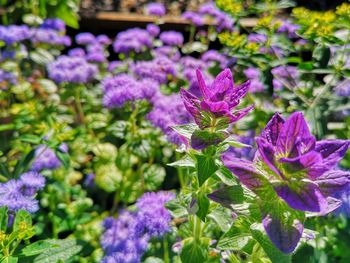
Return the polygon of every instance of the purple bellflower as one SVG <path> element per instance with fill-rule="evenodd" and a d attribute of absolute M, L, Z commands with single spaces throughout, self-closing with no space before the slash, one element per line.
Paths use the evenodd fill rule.
<path fill-rule="evenodd" d="M 305 212 L 311 212 L 324 215 L 336 209 L 342 202 L 332 197 L 336 193 L 345 189 L 350 181 L 350 172 L 335 169 L 338 163 L 344 156 L 350 144 L 349 140 L 328 140 L 316 141 L 315 137 L 310 133 L 308 126 L 301 112 L 295 112 L 286 120 L 276 113 L 256 140 L 258 150 L 253 162 L 238 159 L 229 154 L 224 154 L 222 158 L 224 165 L 232 171 L 246 187 L 253 191 L 261 200 L 260 207 L 263 225 L 271 241 L 284 253 L 291 253 L 297 245 L 302 235 Z"/>

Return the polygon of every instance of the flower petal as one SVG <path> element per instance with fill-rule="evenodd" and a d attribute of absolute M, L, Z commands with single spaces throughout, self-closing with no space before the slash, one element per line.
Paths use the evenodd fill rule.
<path fill-rule="evenodd" d="M 293 189 L 287 185 L 281 185 L 273 187 L 277 193 L 291 208 L 303 211 L 317 212 L 321 212 L 325 211 L 327 207 L 327 203 L 326 199 L 322 194 L 319 188 L 316 184 L 305 182 L 300 182 L 299 185 L 293 185 Z"/>
<path fill-rule="evenodd" d="M 332 195 L 338 192 L 342 191 L 346 189 L 350 182 L 350 172 L 348 171 L 336 170 L 332 170 L 325 173 L 321 176 L 315 181 L 319 187 L 322 193 L 326 196 Z"/>
<path fill-rule="evenodd" d="M 249 161 L 240 159 L 233 157 L 229 153 L 225 153 L 221 158 L 224 164 L 241 182 L 243 184 L 248 188 L 254 191 L 261 187 L 265 185 L 266 181 L 267 181 L 265 177 L 258 172 L 255 168 L 253 163 Z"/>
<path fill-rule="evenodd" d="M 228 99 L 227 101 L 229 104 L 230 108 L 232 108 L 238 105 L 240 101 L 240 99 L 244 97 L 250 88 L 251 82 L 250 80 L 247 81 L 239 85 L 233 89 L 232 93 Z"/>
<path fill-rule="evenodd" d="M 262 223 L 268 236 L 278 249 L 287 254 L 292 253 L 295 249 L 302 235 L 304 228 L 303 224 L 297 219 L 292 220 L 294 221 L 289 220 L 286 222 L 284 222 L 277 217 L 269 213 L 263 217 Z"/>
<path fill-rule="evenodd" d="M 200 111 L 199 112 L 200 101 L 199 99 L 184 89 L 181 89 L 180 91 L 181 97 L 183 101 L 184 105 L 186 109 L 194 118 L 196 123 L 200 126 L 201 126 L 201 121 L 202 117 Z"/>
<path fill-rule="evenodd" d="M 302 113 L 300 112 L 296 112 L 292 114 L 291 115 L 284 124 L 280 132 L 277 142 L 278 152 L 285 153 L 289 154 L 292 150 L 298 137 L 300 138 L 309 137 L 311 136 L 308 126 L 306 122 Z"/>
<path fill-rule="evenodd" d="M 274 164 L 275 162 L 274 158 L 275 154 L 274 148 L 273 147 L 268 141 L 261 137 L 256 138 L 256 140 L 258 146 L 258 150 L 262 161 L 274 172 L 278 175 L 281 176 L 281 175 L 280 171 L 276 168 Z"/>
<path fill-rule="evenodd" d="M 215 102 L 207 101 L 202 101 L 200 105 L 202 110 L 209 112 L 216 113 L 223 113 L 229 111 L 229 109 L 228 104 L 224 101 Z"/>
<path fill-rule="evenodd" d="M 211 86 L 211 90 L 210 90 L 213 94 L 213 95 L 211 99 L 213 101 L 222 101 L 225 97 L 226 95 L 231 94 L 234 88 L 233 80 L 231 70 L 227 68 L 220 73 L 219 73 L 213 82 Z"/>
<path fill-rule="evenodd" d="M 248 114 L 254 107 L 254 105 L 251 105 L 241 110 L 236 111 L 232 112 L 228 111 L 226 115 L 227 116 L 230 118 L 231 122 L 235 122 L 239 120 Z"/>
<path fill-rule="evenodd" d="M 332 168 L 336 166 L 339 161 L 343 158 L 348 149 L 350 145 L 350 141 L 348 140 L 324 140 L 316 143 L 316 148 L 315 146 L 316 151 L 320 153 L 321 154 L 325 164 L 329 165 Z"/>
<path fill-rule="evenodd" d="M 270 143 L 275 146 L 277 142 L 278 137 L 285 121 L 284 120 L 282 116 L 277 112 L 276 112 L 271 119 L 267 124 L 264 130 L 262 131 L 261 136 L 262 137 L 268 141 Z"/>
<path fill-rule="evenodd" d="M 203 99 L 209 99 L 211 98 L 213 94 L 212 93 L 208 88 L 205 82 L 202 72 L 198 69 L 197 68 L 196 72 L 198 83 L 199 88 L 201 93 L 203 97 Z"/>

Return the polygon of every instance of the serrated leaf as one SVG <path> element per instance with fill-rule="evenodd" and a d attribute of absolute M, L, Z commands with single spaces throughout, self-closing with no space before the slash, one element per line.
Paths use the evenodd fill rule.
<path fill-rule="evenodd" d="M 222 238 L 220 238 L 219 243 L 218 241 L 217 247 L 222 250 L 230 250 L 239 251 L 243 249 L 249 242 L 252 238 L 251 233 L 237 232 L 233 233 L 233 232 L 229 230 L 228 232 L 224 234 Z"/>
<path fill-rule="evenodd" d="M 25 256 L 33 256 L 42 253 L 48 249 L 54 247 L 58 247 L 60 246 L 50 243 L 50 240 L 39 240 L 25 247 L 21 250 L 21 254 Z"/>
<path fill-rule="evenodd" d="M 195 155 L 195 156 L 197 160 L 196 168 L 197 166 L 197 171 L 199 186 L 200 186 L 212 175 L 216 172 L 218 168 L 212 156 L 202 155 Z"/>
<path fill-rule="evenodd" d="M 184 136 L 185 138 L 190 139 L 193 133 L 198 127 L 194 124 L 184 124 L 186 125 L 182 125 L 172 126 L 171 128 L 180 135 Z"/>
<path fill-rule="evenodd" d="M 150 166 L 149 165 L 145 165 L 143 172 L 145 187 L 148 191 L 155 191 L 160 187 L 163 182 L 166 175 L 166 172 L 163 166 L 156 164 L 154 164 Z"/>
<path fill-rule="evenodd" d="M 50 263 L 60 261 L 60 260 L 64 262 L 80 252 L 82 248 L 81 246 L 76 244 L 76 240 L 72 239 L 67 239 L 65 240 L 49 240 L 47 241 L 51 244 L 56 246 L 51 248 L 50 248 L 38 256 L 33 260 L 33 263 Z"/>
<path fill-rule="evenodd" d="M 208 256 L 208 245 L 201 243 L 198 240 L 197 242 L 191 238 L 188 239 L 183 241 L 184 243 L 180 256 L 183 263 L 201 263 L 205 262 Z"/>
<path fill-rule="evenodd" d="M 193 159 L 190 156 L 186 155 L 181 159 L 179 160 L 169 164 L 166 165 L 177 168 L 195 168 L 195 163 Z"/>

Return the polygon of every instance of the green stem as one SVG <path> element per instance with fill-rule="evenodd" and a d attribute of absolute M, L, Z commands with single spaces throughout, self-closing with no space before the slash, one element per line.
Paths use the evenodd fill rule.
<path fill-rule="evenodd" d="M 184 179 L 184 174 L 182 168 L 179 168 L 178 166 L 177 171 L 178 177 L 181 189 L 184 189 L 185 185 L 186 185 Z M 181 158 L 179 153 L 177 152 L 175 154 L 176 156 L 176 160 L 179 160 Z"/>
<path fill-rule="evenodd" d="M 202 233 L 201 222 L 200 218 L 198 216 L 194 215 L 193 218 L 193 233 L 195 241 L 199 241 L 201 237 Z"/>
<path fill-rule="evenodd" d="M 163 247 L 164 253 L 163 255 L 164 263 L 170 263 L 169 248 L 168 241 L 166 236 L 164 236 L 163 239 Z"/>

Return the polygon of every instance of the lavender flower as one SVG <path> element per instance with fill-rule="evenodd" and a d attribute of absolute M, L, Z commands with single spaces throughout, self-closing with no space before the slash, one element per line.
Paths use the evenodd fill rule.
<path fill-rule="evenodd" d="M 171 46 L 180 46 L 183 44 L 184 40 L 183 36 L 181 33 L 174 31 L 165 31 L 160 34 L 159 39 L 165 44 Z"/>
<path fill-rule="evenodd" d="M 43 188 L 45 184 L 45 180 L 42 176 L 37 173 L 33 172 L 27 172 L 29 173 L 22 174 L 18 180 L 13 179 L 8 181 L 5 183 L 0 183 L 0 207 L 4 206 L 8 207 L 11 214 L 16 212 L 21 209 L 23 209 L 31 213 L 35 212 L 39 209 L 38 202 L 34 197 L 37 191 Z"/>
<path fill-rule="evenodd" d="M 273 86 L 275 90 L 280 90 L 282 89 L 284 85 L 283 82 L 290 83 L 292 83 L 291 85 L 291 86 L 295 86 L 293 83 L 297 83 L 296 82 L 296 78 L 297 80 L 299 77 L 299 72 L 298 72 L 296 67 L 292 66 L 279 66 L 272 69 L 271 72 L 275 77 L 273 80 Z"/>
<path fill-rule="evenodd" d="M 118 33 L 118 34 L 113 45 L 114 51 L 117 53 L 122 53 L 127 54 L 132 51 L 138 53 L 142 52 L 149 48 L 153 47 L 153 39 L 151 35 L 145 30 L 138 28 L 134 28 Z"/>
<path fill-rule="evenodd" d="M 7 83 L 5 82 L 12 84 L 16 84 L 17 82 L 17 78 L 12 72 L 8 72 L 1 69 L 0 70 L 0 83 Z"/>
<path fill-rule="evenodd" d="M 33 44 L 43 43 L 51 45 L 55 45 L 70 46 L 71 44 L 71 39 L 67 36 L 63 35 L 59 32 L 53 29 L 43 28 L 36 28 L 31 30 L 32 32 L 31 40 Z"/>
<path fill-rule="evenodd" d="M 301 237 L 303 230 L 302 222 L 305 215 L 301 211 L 315 212 L 323 215 L 332 211 L 340 205 L 340 201 L 330 197 L 337 192 L 344 190 L 349 183 L 350 173 L 345 171 L 336 170 L 335 167 L 345 154 L 350 144 L 350 141 L 342 140 L 327 140 L 316 142 L 315 137 L 311 135 L 301 112 L 295 112 L 285 121 L 277 112 L 272 118 L 256 141 L 258 146 L 258 153 L 253 162 L 240 160 L 228 154 L 223 155 L 222 159 L 226 167 L 230 169 L 239 179 L 241 183 L 258 195 L 264 203 L 261 208 L 263 226 L 271 240 L 283 253 L 289 253 L 293 251 Z M 288 221 L 285 217 L 287 210 Z"/>
<path fill-rule="evenodd" d="M 169 224 L 171 219 L 170 214 L 164 207 L 165 203 L 175 197 L 172 193 L 164 192 L 160 192 L 156 193 L 146 193 L 137 201 L 136 205 L 138 210 L 135 214 L 127 211 L 122 211 L 117 219 L 110 218 L 106 218 L 103 223 L 105 230 L 101 238 L 101 245 L 106 254 L 102 261 L 103 262 L 133 263 L 140 262 L 143 255 L 147 249 L 149 240 L 153 237 L 160 237 L 169 231 Z"/>
<path fill-rule="evenodd" d="M 154 55 L 155 57 L 159 57 L 163 56 L 171 60 L 172 61 L 176 62 L 180 60 L 181 56 L 181 55 L 177 47 L 166 46 L 163 46 L 153 49 Z"/>
<path fill-rule="evenodd" d="M 234 138 L 238 141 L 247 145 L 250 145 L 251 147 L 238 148 L 232 147 L 229 148 L 226 153 L 232 155 L 237 158 L 241 158 L 249 160 L 253 160 L 253 159 L 255 155 L 256 149 L 253 148 L 254 142 L 254 138 L 255 132 L 253 131 L 249 131 L 244 135 L 238 136 L 234 136 L 237 138 Z"/>
<path fill-rule="evenodd" d="M 101 34 L 100 36 L 99 34 L 96 38 L 96 42 L 100 44 L 100 45 L 104 45 L 106 46 L 111 44 L 111 40 L 107 35 Z"/>
<path fill-rule="evenodd" d="M 80 33 L 75 36 L 75 40 L 77 44 L 82 45 L 92 44 L 96 42 L 94 41 L 96 40 L 94 35 L 88 32 L 83 32 L 85 33 Z"/>
<path fill-rule="evenodd" d="M 253 107 L 252 105 L 244 109 L 233 112 L 230 111 L 240 103 L 240 99 L 246 95 L 250 85 L 249 81 L 234 88 L 231 71 L 229 69 L 225 69 L 215 79 L 210 88 L 208 88 L 205 82 L 201 71 L 197 70 L 197 77 L 199 86 L 203 99 L 201 100 L 185 90 L 181 88 L 181 95 L 187 110 L 194 118 L 198 126 L 202 129 L 210 127 L 211 123 L 208 123 L 204 114 L 208 114 L 214 118 L 218 119 L 223 118 L 228 123 L 232 123 L 237 121 L 246 115 Z"/>
<path fill-rule="evenodd" d="M 149 15 L 159 16 L 160 17 L 165 15 L 166 14 L 166 10 L 164 5 L 163 4 L 154 2 L 155 3 L 149 3 L 146 7 L 146 13 Z"/>
<path fill-rule="evenodd" d="M 202 15 L 206 15 L 211 17 L 215 19 L 215 23 L 217 26 L 217 31 L 220 32 L 227 30 L 228 31 L 232 31 L 233 29 L 233 23 L 234 23 L 233 19 L 224 12 L 223 12 L 217 8 L 215 4 L 213 2 L 209 2 L 200 6 L 198 13 Z"/>
<path fill-rule="evenodd" d="M 202 15 L 199 14 L 191 11 L 186 11 L 180 16 L 183 18 L 187 20 L 191 21 L 192 24 L 196 26 L 200 26 L 204 25 L 204 20 L 202 16 Z"/>
<path fill-rule="evenodd" d="M 244 73 L 246 76 L 251 82 L 249 90 L 249 92 L 254 93 L 256 93 L 264 91 L 264 84 L 260 81 L 261 74 L 260 70 L 257 69 L 252 67 L 250 67 L 246 69 L 245 68 Z"/>
<path fill-rule="evenodd" d="M 68 55 L 74 57 L 85 57 L 86 54 L 84 49 L 80 48 L 72 48 L 74 49 L 70 49 L 68 52 Z"/>
<path fill-rule="evenodd" d="M 61 162 L 60 161 L 57 157 L 53 150 L 49 148 L 45 145 L 40 145 L 35 151 L 35 159 L 30 170 L 38 172 L 45 169 L 51 170 L 59 168 L 61 166 Z"/>
<path fill-rule="evenodd" d="M 179 95 L 175 94 L 168 96 L 158 94 L 152 98 L 153 108 L 151 112 L 147 116 L 147 118 L 155 127 L 159 127 L 162 131 L 167 137 L 170 142 L 177 144 L 181 144 L 183 141 L 179 136 L 171 127 L 175 125 L 187 124 L 191 122 L 191 117 L 188 112 L 184 109 L 183 104 Z"/>
<path fill-rule="evenodd" d="M 343 215 L 347 217 L 350 217 L 350 184 L 344 191 L 336 193 L 334 196 L 336 198 L 340 200 L 341 200 L 342 203 L 333 213 L 338 216 L 342 214 Z"/>
<path fill-rule="evenodd" d="M 152 36 L 154 37 L 158 36 L 159 32 L 160 34 L 160 30 L 159 26 L 158 26 L 154 24 L 148 24 L 146 28 L 147 32 Z"/>
<path fill-rule="evenodd" d="M 258 43 L 265 43 L 267 40 L 267 36 L 263 34 L 254 33 L 250 33 L 252 34 L 249 34 L 247 38 L 249 42 Z"/>
<path fill-rule="evenodd" d="M 65 55 L 58 57 L 56 61 L 49 63 L 47 66 L 49 77 L 58 83 L 66 82 L 77 83 L 86 83 L 92 80 L 98 72 L 96 65 L 91 64 L 87 62 L 84 58 L 80 57 L 69 57 Z"/>
<path fill-rule="evenodd" d="M 136 63 L 132 68 L 132 69 L 137 77 L 142 78 L 147 78 L 152 79 L 156 81 L 160 84 L 164 84 L 168 82 L 169 79 L 175 77 L 176 71 L 174 67 L 174 63 L 172 61 L 165 57 L 160 57 L 158 58 L 157 58 L 152 61 L 141 61 Z"/>
<path fill-rule="evenodd" d="M 132 101 L 145 99 L 149 99 L 157 92 L 158 88 L 158 84 L 146 79 L 139 81 L 132 77 L 128 75 L 124 74 L 120 74 L 114 77 L 106 77 L 102 82 L 102 87 L 104 92 L 103 101 L 103 105 L 108 108 L 118 108 L 122 107 L 126 103 Z"/>
<path fill-rule="evenodd" d="M 114 72 L 117 68 L 121 68 L 125 66 L 125 63 L 121 61 L 110 61 L 108 65 L 108 71 L 110 72 Z"/>
<path fill-rule="evenodd" d="M 348 78 L 346 78 L 338 84 L 336 86 L 334 89 L 335 93 L 339 96 L 344 97 L 349 97 L 350 95 L 350 79 Z M 1 76 L 0 78 L 1 81 Z M 0 74 L 1 75 L 1 72 Z"/>
<path fill-rule="evenodd" d="M 61 19 L 55 18 L 47 18 L 49 19 L 45 19 L 44 21 L 40 26 L 41 28 L 48 29 L 52 29 L 60 32 L 64 32 L 65 30 L 65 23 Z"/>
<path fill-rule="evenodd" d="M 4 41 L 7 45 L 11 45 L 15 43 L 17 43 L 30 38 L 31 36 L 31 32 L 28 26 L 24 25 L 16 26 L 18 25 L 2 26 L 0 24 L 0 40 Z"/>
<path fill-rule="evenodd" d="M 222 69 L 223 69 L 227 66 L 228 62 L 227 57 L 215 50 L 209 50 L 202 54 L 201 59 L 203 61 L 206 63 L 218 63 L 219 67 Z"/>
<path fill-rule="evenodd" d="M 298 37 L 296 33 L 297 30 L 299 30 L 300 26 L 292 23 L 290 21 L 286 20 L 287 21 L 283 21 L 281 25 L 278 29 L 277 32 L 280 33 L 287 33 L 288 37 L 290 38 L 294 38 Z"/>

